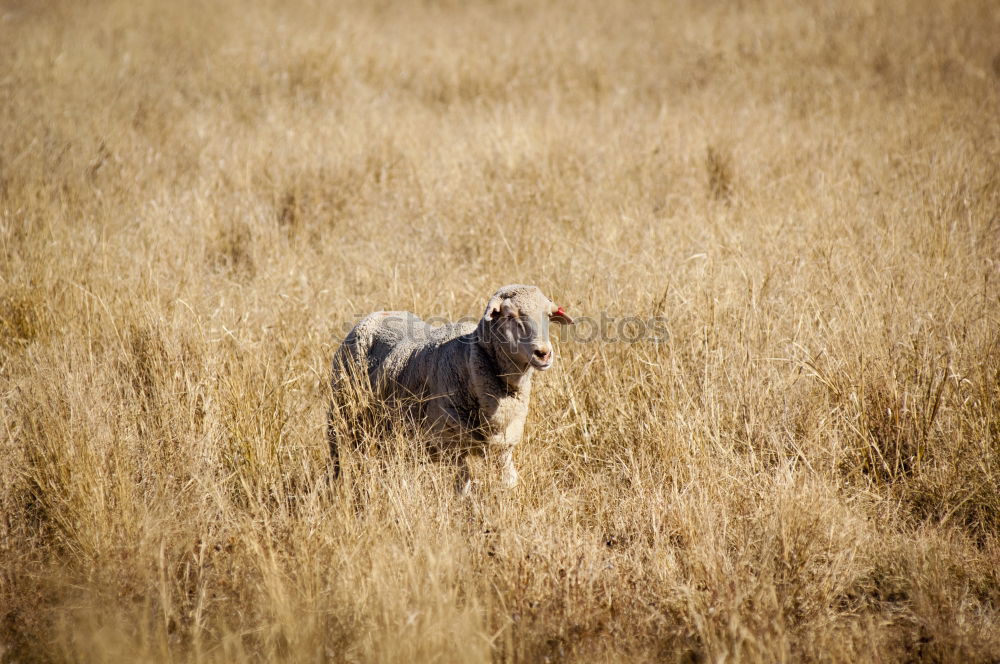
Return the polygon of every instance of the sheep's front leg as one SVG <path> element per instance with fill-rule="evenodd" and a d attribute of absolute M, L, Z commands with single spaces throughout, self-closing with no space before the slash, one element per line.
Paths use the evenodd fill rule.
<path fill-rule="evenodd" d="M 501 480 L 504 487 L 508 489 L 514 488 L 519 482 L 519 475 L 513 463 L 513 451 L 521 439 L 523 430 L 523 419 L 516 419 L 503 430 L 490 437 L 487 442 L 487 455 L 495 460 L 501 471 Z"/>
<path fill-rule="evenodd" d="M 468 456 L 467 454 L 463 454 L 457 459 L 458 471 L 456 481 L 456 490 L 460 497 L 466 497 L 470 495 L 472 484 L 471 473 Z"/>
<path fill-rule="evenodd" d="M 502 480 L 504 488 L 511 489 L 516 487 L 519 482 L 519 475 L 513 463 L 513 447 L 509 447 L 502 452 L 499 459 L 502 470 Z"/>

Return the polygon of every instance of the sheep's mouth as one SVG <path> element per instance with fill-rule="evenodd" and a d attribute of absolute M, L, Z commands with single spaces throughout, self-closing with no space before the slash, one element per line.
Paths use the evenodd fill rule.
<path fill-rule="evenodd" d="M 552 360 L 542 361 L 535 358 L 531 358 L 531 364 L 536 370 L 543 371 L 548 370 L 552 365 Z"/>

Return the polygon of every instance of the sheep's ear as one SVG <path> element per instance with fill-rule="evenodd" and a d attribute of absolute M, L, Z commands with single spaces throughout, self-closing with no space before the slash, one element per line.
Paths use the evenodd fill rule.
<path fill-rule="evenodd" d="M 483 318 L 489 320 L 496 320 L 506 315 L 510 315 L 510 311 L 512 307 L 509 298 L 504 298 L 500 296 L 493 296 L 487 305 Z"/>
<path fill-rule="evenodd" d="M 570 315 L 566 313 L 562 307 L 555 307 L 553 311 L 549 315 L 550 321 L 556 322 L 565 325 L 570 325 L 574 324 L 574 320 Z"/>

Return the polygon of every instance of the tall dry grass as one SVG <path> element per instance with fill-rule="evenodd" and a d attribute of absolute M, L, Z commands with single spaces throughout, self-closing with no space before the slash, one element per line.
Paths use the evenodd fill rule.
<path fill-rule="evenodd" d="M 181 2 L 4 3 L 0 23 L 0 656 L 4 662 L 465 661 L 992 661 L 1000 659 L 1000 95 L 1000 9 L 990 0 L 854 3 L 789 2 L 201 3 Z M 669 343 L 561 340 L 557 368 L 539 378 L 526 439 L 517 454 L 523 485 L 509 493 L 484 480 L 468 501 L 454 496 L 451 470 L 427 460 L 404 435 L 344 458 L 344 480 L 328 484 L 325 436 L 326 372 L 337 338 L 358 314 L 385 307 L 456 317 L 480 312 L 487 294 L 507 282 L 536 283 L 574 315 L 668 317 Z"/>

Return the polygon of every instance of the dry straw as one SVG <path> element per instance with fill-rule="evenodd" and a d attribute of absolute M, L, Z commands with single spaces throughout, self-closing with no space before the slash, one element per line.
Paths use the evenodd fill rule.
<path fill-rule="evenodd" d="M 995 1 L 782 2 L 206 3 L 130 2 L 7 2 L 0 17 L 0 662 L 640 661 L 713 662 L 869 661 L 994 662 L 1000 657 L 1000 154 L 1000 18 Z M 328 367 L 338 335 L 356 314 L 388 307 L 455 319 L 481 311 L 487 294 L 509 282 L 535 283 L 575 315 L 667 319 L 669 342 L 562 339 L 555 369 L 537 378 L 526 438 L 517 453 L 522 486 L 506 493 L 487 479 L 467 501 L 454 496 L 451 470 L 427 458 L 418 434 L 398 426 L 344 457 L 341 481 L 329 482 L 325 435 Z"/>

